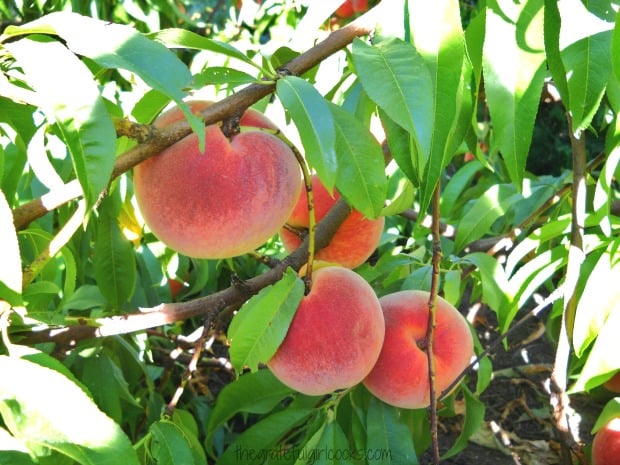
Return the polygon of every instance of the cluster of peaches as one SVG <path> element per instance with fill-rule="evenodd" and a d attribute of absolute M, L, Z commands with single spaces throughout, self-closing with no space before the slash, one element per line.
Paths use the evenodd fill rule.
<path fill-rule="evenodd" d="M 309 292 L 303 297 L 285 338 L 268 365 L 277 378 L 293 389 L 309 395 L 322 395 L 363 383 L 371 393 L 387 403 L 404 408 L 428 407 L 430 394 L 426 347 L 429 293 L 421 291 L 401 291 L 378 298 L 370 284 L 352 270 L 366 261 L 378 246 L 384 226 L 384 218 L 368 219 L 354 209 L 338 230 L 329 245 L 317 252 L 316 259 L 329 265 L 316 267 Z M 275 135 L 276 126 L 260 113 L 249 108 L 240 119 L 241 132 L 226 138 L 218 125 L 207 125 L 205 151 L 199 152 L 197 134 L 191 134 L 137 166 L 134 173 L 135 195 L 145 222 L 153 233 L 170 248 L 191 257 L 212 259 L 233 257 L 254 250 L 278 232 L 286 249 L 291 252 L 301 244 L 301 237 L 294 231 L 308 228 L 308 205 L 298 163 L 290 147 Z M 433 353 L 435 365 L 435 390 L 442 393 L 468 365 L 473 354 L 473 340 L 468 323 L 450 303 L 437 296 Z M 315 175 L 312 179 L 316 220 L 320 222 L 339 197 L 335 190 L 332 196 Z M 161 128 L 184 118 L 181 111 L 176 108 L 162 114 L 154 123 Z M 192 111 L 198 112 L 208 106 L 208 101 L 191 102 Z"/>

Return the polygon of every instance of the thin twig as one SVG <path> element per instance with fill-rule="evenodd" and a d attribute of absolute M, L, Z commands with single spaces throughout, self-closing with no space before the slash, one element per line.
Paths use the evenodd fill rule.
<path fill-rule="evenodd" d="M 434 335 L 436 324 L 436 306 L 439 284 L 440 268 L 440 264 L 442 256 L 441 244 L 440 217 L 440 202 L 441 196 L 439 180 L 435 187 L 432 203 L 432 237 L 433 243 L 432 270 L 430 296 L 428 304 L 429 312 L 426 336 L 428 368 L 429 381 L 430 409 L 433 463 L 437 465 L 440 462 L 437 420 L 437 402 L 435 386 L 436 386 L 434 352 Z"/>

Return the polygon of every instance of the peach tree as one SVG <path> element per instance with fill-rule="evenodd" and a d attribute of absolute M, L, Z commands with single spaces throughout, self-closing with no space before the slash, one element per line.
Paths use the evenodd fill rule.
<path fill-rule="evenodd" d="M 590 447 L 578 438 L 567 421 L 573 395 L 603 391 L 603 401 L 593 433 L 620 413 L 620 399 L 602 388 L 620 369 L 620 297 L 618 168 L 620 159 L 620 5 L 614 0 L 369 1 L 368 9 L 344 18 L 334 14 L 342 3 L 304 0 L 59 2 L 2 2 L 0 15 L 0 463 L 33 464 L 419 463 L 424 452 L 434 464 L 461 453 L 484 423 L 485 405 L 481 398 L 493 376 L 492 352 L 528 320 L 541 319 L 557 353 L 549 377 L 548 411 L 558 431 L 564 462 L 589 454 Z M 420 375 L 428 388 L 428 406 L 404 409 L 378 399 L 358 380 L 326 394 L 303 393 L 282 382 L 268 367 L 312 288 L 314 259 L 330 246 L 354 249 L 364 227 L 343 228 L 352 214 L 380 227 L 371 253 L 349 267 L 373 299 L 407 291 L 425 291 L 427 322 L 422 349 L 428 356 Z M 139 167 L 191 137 L 199 157 L 209 158 L 210 133 L 231 144 L 250 130 L 275 139 L 295 161 L 306 185 L 286 195 L 290 214 L 301 190 L 299 217 L 275 226 L 258 247 L 208 259 L 180 253 L 150 227 L 135 196 Z M 446 387 L 437 390 L 433 345 L 438 298 L 467 315 L 475 356 Z M 207 189 L 183 189 L 198 172 L 190 168 L 170 185 L 144 175 L 139 184 L 179 203 L 179 218 L 195 214 Z M 235 226 L 220 239 L 235 242 L 276 209 L 275 200 L 254 211 L 235 209 L 238 200 L 227 205 Z M 241 190 L 257 198 L 264 162 L 250 174 L 218 187 L 219 206 Z M 339 352 L 368 342 L 349 335 L 353 317 L 337 320 L 344 331 L 307 347 L 309 360 L 318 349 L 333 345 Z M 459 435 L 439 450 L 439 421 L 451 417 L 459 424 Z M 488 339 L 471 309 L 486 308 L 498 324 Z M 259 129 L 241 120 L 248 108 L 265 114 L 275 125 Z M 158 116 L 173 106 L 181 117 L 169 124 L 154 124 Z M 327 320 L 310 317 L 308 332 L 320 333 Z M 257 142 L 243 153 L 247 163 L 264 148 Z M 561 115 L 551 124 L 542 117 L 552 108 Z M 214 103 L 195 110 L 189 100 L 207 100 Z M 268 182 L 277 198 L 283 179 Z M 332 200 L 322 212 L 321 196 Z"/>

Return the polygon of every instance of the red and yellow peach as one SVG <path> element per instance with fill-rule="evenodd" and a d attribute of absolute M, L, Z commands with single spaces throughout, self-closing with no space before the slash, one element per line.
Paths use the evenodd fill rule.
<path fill-rule="evenodd" d="M 274 135 L 260 131 L 247 131 L 227 138 L 216 124 L 206 126 L 206 145 L 203 153 L 199 152 L 197 135 L 192 133 L 163 151 L 139 164 L 134 171 L 134 186 L 137 202 L 145 222 L 157 238 L 171 248 L 190 257 L 201 258 L 227 258 L 246 253 L 262 245 L 280 229 L 290 215 L 301 190 L 300 168 L 290 148 Z M 240 119 L 240 126 L 275 129 L 274 125 L 263 115 L 249 108 Z M 163 127 L 182 119 L 183 115 L 177 107 L 157 118 L 155 126 Z M 192 112 L 198 112 L 211 102 L 198 101 L 191 103 Z"/>
<path fill-rule="evenodd" d="M 371 286 L 355 272 L 339 266 L 327 266 L 314 270 L 311 290 L 302 300 L 292 321 L 284 340 L 268 364 L 275 376 L 286 385 L 302 393 L 310 395 L 321 395 L 358 384 L 366 377 L 374 365 L 381 350 L 385 331 L 383 315 L 378 300 Z"/>
<path fill-rule="evenodd" d="M 353 210 L 338 229 L 327 247 L 320 250 L 316 255 L 317 260 L 333 263 L 349 268 L 354 268 L 365 262 L 372 254 L 377 247 L 380 241 L 385 221 L 383 217 L 372 220 L 365 217 L 359 211 Z M 326 215 L 339 198 L 339 193 L 335 190 L 333 197 L 327 190 L 315 174 L 311 180 L 314 197 L 314 210 L 317 223 Z M 304 187 L 291 215 L 287 221 L 288 225 L 295 229 L 307 229 L 309 225 L 309 217 L 306 190 Z M 280 233 L 281 239 L 287 251 L 291 252 L 301 245 L 301 237 L 286 228 L 281 228 Z"/>
<path fill-rule="evenodd" d="M 384 342 L 381 353 L 373 369 L 363 382 L 370 392 L 383 401 L 394 406 L 411 409 L 427 407 L 430 402 L 430 388 L 426 342 L 429 313 L 429 292 L 407 290 L 386 295 L 380 299 L 386 326 Z M 473 339 L 467 321 L 451 304 L 438 296 L 436 303 L 436 324 L 433 341 L 433 352 L 435 371 L 435 390 L 438 395 L 446 389 L 468 365 L 473 355 Z"/>

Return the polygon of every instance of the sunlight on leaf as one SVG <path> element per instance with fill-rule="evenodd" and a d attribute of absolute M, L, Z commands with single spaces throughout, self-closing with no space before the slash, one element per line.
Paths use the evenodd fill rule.
<path fill-rule="evenodd" d="M 50 448 L 81 463 L 92 465 L 102 465 L 112 463 L 123 463 L 127 465 L 138 465 L 138 460 L 129 440 L 118 425 L 100 411 L 84 391 L 66 377 L 57 372 L 28 361 L 9 356 L 0 356 L 0 372 L 4 373 L 0 380 L 0 413 L 9 431 L 27 447 L 31 453 L 45 453 L 44 448 Z"/>

